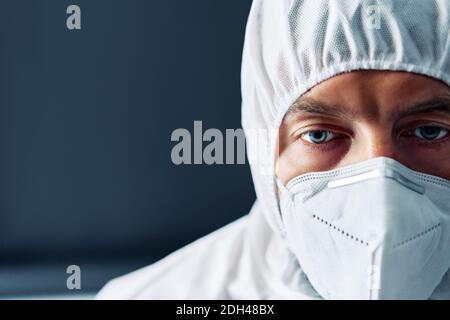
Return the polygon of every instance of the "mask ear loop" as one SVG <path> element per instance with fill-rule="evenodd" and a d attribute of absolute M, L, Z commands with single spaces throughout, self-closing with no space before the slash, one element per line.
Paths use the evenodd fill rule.
<path fill-rule="evenodd" d="M 293 195 L 284 185 L 275 175 L 275 179 L 277 188 L 277 197 L 278 201 L 279 211 L 281 214 L 281 229 L 282 227 L 281 233 L 283 238 L 285 238 L 286 232 L 283 220 L 283 210 L 281 201 L 283 197 L 287 198 L 290 205 L 292 203 L 293 199 Z"/>
<path fill-rule="evenodd" d="M 291 193 L 277 177 L 275 177 L 277 187 L 277 191 L 281 191 L 282 195 L 283 194 L 289 195 L 292 199 L 292 195 Z M 279 194 L 279 193 L 280 192 L 276 193 Z"/>

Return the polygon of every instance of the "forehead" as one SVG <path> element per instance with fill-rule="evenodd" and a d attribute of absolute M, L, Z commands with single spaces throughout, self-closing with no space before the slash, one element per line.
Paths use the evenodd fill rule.
<path fill-rule="evenodd" d="M 302 96 L 311 99 L 333 105 L 340 108 L 345 108 L 355 112 L 364 112 L 371 113 L 388 112 L 398 110 L 401 106 L 411 105 L 423 101 L 450 94 L 450 87 L 443 82 L 426 76 L 406 72 L 384 71 L 357 71 L 339 75 L 325 81 L 317 85 Z"/>

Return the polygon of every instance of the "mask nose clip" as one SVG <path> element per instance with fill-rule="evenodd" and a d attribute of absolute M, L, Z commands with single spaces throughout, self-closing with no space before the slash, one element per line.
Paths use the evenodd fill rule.
<path fill-rule="evenodd" d="M 383 177 L 395 180 L 407 188 L 420 194 L 424 194 L 426 189 L 422 186 L 408 179 L 401 174 L 397 171 L 390 168 L 386 168 L 384 169 L 376 169 L 360 174 L 349 177 L 344 178 L 335 180 L 328 182 L 328 188 L 332 189 L 356 183 L 367 180 L 372 179 Z"/>

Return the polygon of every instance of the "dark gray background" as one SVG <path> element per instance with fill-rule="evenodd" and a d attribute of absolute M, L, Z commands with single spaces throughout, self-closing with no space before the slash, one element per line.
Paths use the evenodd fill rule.
<path fill-rule="evenodd" d="M 176 166 L 171 163 L 170 152 L 175 143 L 170 141 L 171 132 L 178 127 L 193 130 L 193 120 L 203 120 L 203 128 L 240 128 L 240 66 L 245 27 L 251 1 L 187 0 L 79 0 L 75 1 L 33 0 L 0 0 L 0 260 L 0 294 L 29 294 L 67 291 L 65 267 L 71 264 L 81 265 L 83 290 L 97 290 L 109 278 L 145 265 L 247 213 L 255 198 L 248 165 L 209 166 L 205 165 Z M 71 4 L 80 5 L 82 12 L 82 31 L 69 31 L 66 27 L 66 7 Z"/>

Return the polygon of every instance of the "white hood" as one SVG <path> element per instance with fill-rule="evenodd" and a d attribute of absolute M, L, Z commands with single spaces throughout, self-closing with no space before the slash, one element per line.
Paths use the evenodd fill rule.
<path fill-rule="evenodd" d="M 450 84 L 450 0 L 254 0 L 246 29 L 242 68 L 242 123 L 248 139 L 248 150 L 257 196 L 257 200 L 249 215 L 182 249 L 153 265 L 112 281 L 103 289 L 98 298 L 175 299 L 257 299 L 266 298 L 289 299 L 312 299 L 319 298 L 284 241 L 274 177 L 275 142 L 279 126 L 286 111 L 296 99 L 318 83 L 341 73 L 364 69 L 408 71 L 429 76 Z M 450 292 L 450 279 L 446 276 L 433 297 L 448 297 Z M 250 138 L 255 131 L 269 134 L 258 134 L 258 139 Z"/>

